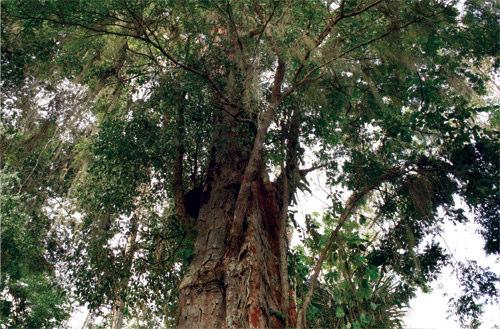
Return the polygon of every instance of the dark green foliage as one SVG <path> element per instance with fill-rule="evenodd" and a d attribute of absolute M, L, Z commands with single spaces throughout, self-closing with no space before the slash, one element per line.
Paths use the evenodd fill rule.
<path fill-rule="evenodd" d="M 32 203 L 27 194 L 18 192 L 19 188 L 19 178 L 14 174 L 4 169 L 0 174 L 0 181 L 2 188 L 2 193 L 0 201 L 1 233 L 2 238 L 0 290 L 1 291 L 0 316 L 1 322 L 10 328 L 41 328 L 59 325 L 68 318 L 70 309 L 68 294 L 55 279 L 52 272 L 52 265 L 45 260 L 44 249 L 49 223 L 48 218 L 28 206 Z"/>
<path fill-rule="evenodd" d="M 262 173 L 272 173 L 284 163 L 298 170 L 313 160 L 325 168 L 331 206 L 323 215 L 307 216 L 303 245 L 292 252 L 289 269 L 301 305 L 315 257 L 325 245 L 345 208 L 346 192 L 364 194 L 352 215 L 342 228 L 323 267 L 323 274 L 307 315 L 309 327 L 390 328 L 400 326 L 405 306 L 419 288 L 426 290 L 450 258 L 435 239 L 443 222 L 439 212 L 458 225 L 469 220 L 453 201 L 459 198 L 472 208 L 488 253 L 499 254 L 499 106 L 487 98 L 489 80 L 499 67 L 499 8 L 497 2 L 474 0 L 459 4 L 433 1 L 293 1 L 148 1 L 6 0 L 2 2 L 2 119 L 0 148 L 2 176 L 9 181 L 2 189 L 2 284 L 17 301 L 2 300 L 2 321 L 16 326 L 41 327 L 58 324 L 66 318 L 68 293 L 99 315 L 123 300 L 125 319 L 144 319 L 152 327 L 162 321 L 173 326 L 177 304 L 177 287 L 193 255 L 192 237 L 177 221 L 172 187 L 179 153 L 182 166 L 182 191 L 209 191 L 214 151 L 240 147 L 242 155 L 253 143 L 261 115 L 272 98 L 271 77 L 279 57 L 286 65 L 282 100 L 266 138 Z M 465 279 L 464 296 L 454 301 L 460 321 L 477 325 L 484 296 L 495 297 L 497 277 L 471 263 L 461 268 Z M 288 177 L 291 189 L 309 191 L 306 175 L 298 171 Z M 340 9 L 353 16 L 340 16 L 323 41 L 319 37 Z M 280 310 L 269 310 L 281 319 Z"/>
<path fill-rule="evenodd" d="M 401 317 L 410 298 L 413 297 L 413 293 L 404 289 L 407 279 L 403 276 L 399 276 L 400 279 L 396 281 L 390 265 L 386 263 L 375 264 L 366 256 L 370 255 L 365 247 L 370 243 L 360 231 L 363 226 L 353 222 L 349 222 L 343 234 L 334 247 L 335 251 L 324 267 L 325 274 L 324 279 L 314 296 L 311 307 L 307 315 L 309 328 L 327 327 L 331 326 L 341 328 L 370 328 L 374 326 L 378 328 L 402 328 Z M 299 299 L 308 287 L 307 278 L 311 265 L 310 260 L 302 248 L 298 248 L 292 255 L 292 278 L 297 284 L 297 292 Z M 317 250 L 322 246 L 312 243 L 312 239 L 307 239 L 306 244 L 312 251 Z M 327 215 L 323 220 L 329 229 L 333 223 Z"/>
<path fill-rule="evenodd" d="M 79 198 L 83 206 L 97 214 L 112 215 L 120 214 L 129 215 L 133 207 L 133 198 L 139 195 L 138 187 L 150 180 L 149 172 L 152 168 L 153 162 L 161 166 L 163 163 L 160 154 L 169 154 L 168 150 L 162 149 L 162 146 L 168 146 L 162 138 L 161 133 L 154 118 L 149 118 L 140 111 L 129 113 L 131 117 L 121 119 L 105 119 L 100 128 L 100 132 L 90 144 L 90 150 L 91 158 L 88 170 L 89 174 L 82 178 L 84 182 Z"/>

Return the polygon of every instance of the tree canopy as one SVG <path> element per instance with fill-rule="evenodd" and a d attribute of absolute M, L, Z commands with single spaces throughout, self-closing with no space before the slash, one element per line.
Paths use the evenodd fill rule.
<path fill-rule="evenodd" d="M 445 1 L 423 0 L 283 1 L 67 0 L 2 1 L 2 37 L 1 200 L 1 328 L 45 328 L 63 325 L 75 305 L 86 305 L 93 319 L 100 317 L 104 326 L 138 328 L 183 326 L 182 318 L 189 308 L 189 287 L 204 285 L 197 279 L 221 270 L 224 288 L 247 268 L 273 272 L 282 295 L 259 306 L 258 316 L 250 305 L 247 325 L 230 311 L 233 306 L 227 301 L 225 325 L 257 327 L 263 313 L 284 328 L 401 328 L 406 306 L 419 288 L 426 291 L 445 265 L 453 264 L 463 283 L 463 294 L 450 301 L 459 322 L 479 329 L 483 304 L 499 302 L 498 275 L 472 261 L 455 261 L 438 238 L 445 220 L 461 225 L 470 220 L 455 202 L 458 198 L 472 209 L 488 255 L 500 254 L 499 134 L 500 116 L 498 97 L 499 4 L 488 0 Z M 293 210 L 301 207 L 296 193 L 310 193 L 307 173 L 322 170 L 329 188 L 327 211 L 299 218 Z M 259 248 L 251 249 L 253 229 L 268 238 Z M 205 255 L 220 245 L 226 248 L 215 261 Z M 288 236 L 298 233 L 302 242 L 293 247 Z M 247 291 L 258 291 L 259 287 L 241 281 Z M 262 220 L 255 229 L 252 219 L 256 213 Z M 250 262 L 263 249 L 259 265 Z M 248 292 L 248 306 L 259 299 Z"/>

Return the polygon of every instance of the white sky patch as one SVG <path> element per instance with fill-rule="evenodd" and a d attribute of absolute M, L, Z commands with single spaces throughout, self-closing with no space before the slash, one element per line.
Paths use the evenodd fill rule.
<path fill-rule="evenodd" d="M 139 100 L 146 101 L 151 97 L 152 93 L 151 94 L 152 89 L 155 85 L 156 81 L 149 81 L 139 87 L 133 92 L 132 97 L 132 101 L 135 102 Z M 134 81 L 137 79 L 133 79 Z"/>
<path fill-rule="evenodd" d="M 419 291 L 416 297 L 410 303 L 410 309 L 404 320 L 407 328 L 450 329 L 462 329 L 458 323 L 452 318 L 448 318 L 448 300 L 453 297 L 456 297 L 460 292 L 459 282 L 454 274 L 452 266 L 450 265 L 444 268 L 439 278 L 430 285 L 432 290 L 428 295 Z M 500 273 L 500 265 L 495 256 L 486 256 L 482 250 L 483 246 L 483 238 L 477 234 L 478 225 L 471 222 L 465 225 L 455 225 L 448 221 L 444 223 L 442 237 L 440 242 L 455 259 L 460 261 L 473 260 L 477 261 L 480 266 L 490 267 L 494 273 Z M 487 305 L 484 309 L 481 329 L 491 329 L 495 325 L 500 324 L 500 312 L 498 312 L 498 305 Z M 472 214 L 464 207 L 466 216 L 471 220 Z"/>
<path fill-rule="evenodd" d="M 261 85 L 265 86 L 269 86 L 272 82 L 274 78 L 275 72 L 275 70 L 265 70 L 267 71 L 263 71 L 260 75 L 260 81 Z M 277 65 L 276 63 L 275 65 Z"/>
<path fill-rule="evenodd" d="M 340 9 L 340 2 L 334 1 L 332 1 L 329 5 L 329 7 L 330 11 L 334 11 L 338 9 L 339 7 Z M 328 0 L 327 3 L 329 2 Z"/>

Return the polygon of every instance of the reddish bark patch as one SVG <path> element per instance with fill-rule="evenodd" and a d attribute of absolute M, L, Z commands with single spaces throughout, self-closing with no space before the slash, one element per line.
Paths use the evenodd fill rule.
<path fill-rule="evenodd" d="M 269 243 L 274 254 L 279 258 L 279 236 L 280 214 L 275 189 L 271 183 L 260 180 L 257 182 L 258 186 L 258 204 L 261 211 L 263 225 L 268 234 Z"/>
<path fill-rule="evenodd" d="M 277 317 L 276 316 L 272 316 L 270 321 L 271 327 L 272 328 L 283 328 L 283 321 Z"/>
<path fill-rule="evenodd" d="M 259 328 L 260 326 L 261 315 L 261 311 L 259 307 L 255 305 L 251 305 L 249 315 L 249 321 L 252 328 Z"/>
<path fill-rule="evenodd" d="M 295 298 L 295 292 L 291 289 L 290 288 L 289 295 L 289 300 L 288 321 L 288 327 L 295 328 L 297 325 L 297 308 Z"/>

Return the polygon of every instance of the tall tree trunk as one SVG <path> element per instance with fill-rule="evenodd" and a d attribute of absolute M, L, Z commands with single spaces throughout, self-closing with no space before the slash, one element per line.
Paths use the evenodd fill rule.
<path fill-rule="evenodd" d="M 251 184 L 251 191 L 244 218 L 243 232 L 239 237 L 237 249 L 228 247 L 233 239 L 230 235 L 235 208 L 242 177 L 249 158 L 249 146 L 244 152 L 238 139 L 240 132 L 236 132 L 227 125 L 223 125 L 215 144 L 219 148 L 215 152 L 215 158 L 212 164 L 202 206 L 197 220 L 196 229 L 197 235 L 194 247 L 195 254 L 188 270 L 179 287 L 179 301 L 178 328 L 284 328 L 282 312 L 282 296 L 280 286 L 279 237 L 280 231 L 280 214 L 276 190 L 272 184 L 263 180 L 260 174 Z"/>

